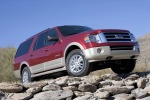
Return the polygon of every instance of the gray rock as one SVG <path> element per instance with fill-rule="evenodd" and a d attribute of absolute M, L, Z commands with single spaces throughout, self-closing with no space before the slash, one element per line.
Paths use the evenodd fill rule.
<path fill-rule="evenodd" d="M 99 92 L 94 93 L 94 97 L 96 97 L 101 99 L 105 99 L 109 97 L 110 93 L 106 91 L 102 92 L 99 91 Z"/>
<path fill-rule="evenodd" d="M 53 79 L 54 80 L 50 80 L 46 83 L 51 84 L 55 84 L 56 81 Z"/>
<path fill-rule="evenodd" d="M 95 97 L 92 95 L 83 95 L 85 96 L 78 97 L 72 100 L 104 100 L 106 99 L 101 99 L 97 97 Z"/>
<path fill-rule="evenodd" d="M 82 83 L 90 84 L 94 85 L 98 85 L 101 80 L 102 82 L 102 78 L 101 77 L 89 76 L 85 76 L 80 79 L 82 79 Z"/>
<path fill-rule="evenodd" d="M 6 96 L 5 95 L 5 93 L 1 91 L 0 92 L 0 97 Z"/>
<path fill-rule="evenodd" d="M 31 100 L 62 100 L 70 98 L 73 96 L 73 92 L 70 90 L 60 90 L 56 91 L 47 91 L 36 94 L 34 96 Z"/>
<path fill-rule="evenodd" d="M 139 75 L 136 74 L 132 74 L 125 79 L 126 80 L 133 80 L 131 81 L 136 80 L 139 78 Z"/>
<path fill-rule="evenodd" d="M 138 89 L 139 88 L 143 88 L 141 89 L 145 88 L 146 84 L 146 79 L 144 78 L 139 78 L 137 82 Z"/>
<path fill-rule="evenodd" d="M 147 74 L 146 78 L 150 78 L 150 73 L 148 74 Z"/>
<path fill-rule="evenodd" d="M 106 91 L 113 95 L 119 94 L 122 93 L 127 93 L 132 92 L 130 91 L 134 89 L 134 86 L 109 86 L 107 87 L 98 89 L 96 92 L 102 91 L 100 92 L 102 92 Z"/>
<path fill-rule="evenodd" d="M 28 99 L 32 98 L 33 95 L 30 93 L 9 93 L 6 98 L 6 100 L 12 100 L 10 99 L 15 100 L 30 100 Z"/>
<path fill-rule="evenodd" d="M 68 82 L 68 86 L 77 86 L 82 83 L 79 81 L 74 81 L 72 82 Z"/>
<path fill-rule="evenodd" d="M 138 83 L 134 81 L 124 81 L 124 84 L 127 86 L 133 86 Z"/>
<path fill-rule="evenodd" d="M 129 94 L 119 94 L 115 95 L 109 98 L 109 99 L 114 100 L 132 100 L 133 96 Z"/>
<path fill-rule="evenodd" d="M 111 80 L 113 86 L 125 86 L 125 83 L 122 81 L 117 81 Z"/>
<path fill-rule="evenodd" d="M 114 80 L 118 81 L 122 80 L 122 78 L 116 75 L 112 74 L 105 74 L 100 77 L 104 80 Z"/>
<path fill-rule="evenodd" d="M 19 84 L 13 84 L 2 82 L 4 83 L 0 83 L 0 90 L 4 92 L 13 93 L 17 93 L 22 91 L 23 90 L 23 86 Z"/>
<path fill-rule="evenodd" d="M 55 84 L 48 84 L 50 85 L 45 85 L 47 86 L 43 87 L 42 91 L 54 91 L 61 90 L 61 87 Z"/>
<path fill-rule="evenodd" d="M 55 83 L 61 86 L 67 85 L 67 81 L 69 80 L 70 76 L 65 76 L 63 77 L 62 77 L 55 79 Z"/>
<path fill-rule="evenodd" d="M 95 85 L 87 84 L 80 84 L 78 88 L 78 90 L 82 91 L 83 92 L 92 92 L 92 93 L 96 91 L 97 87 Z"/>
<path fill-rule="evenodd" d="M 74 91 L 74 95 L 77 97 L 87 95 L 92 95 L 94 94 L 90 92 L 86 92 Z"/>
<path fill-rule="evenodd" d="M 146 87 L 145 86 L 144 91 L 147 91 L 150 95 L 150 86 Z"/>
<path fill-rule="evenodd" d="M 79 86 L 77 85 L 81 84 L 81 78 L 79 77 L 71 77 L 73 78 L 69 78 L 69 80 L 67 82 L 68 85 L 71 86 Z"/>
<path fill-rule="evenodd" d="M 109 86 L 113 85 L 111 84 L 113 83 L 109 80 L 107 80 L 100 82 L 99 86 L 100 84 L 99 88 Z"/>
<path fill-rule="evenodd" d="M 78 89 L 78 87 L 74 86 L 66 86 L 68 87 L 63 87 L 63 90 L 68 90 L 77 91 Z"/>
<path fill-rule="evenodd" d="M 72 100 L 93 100 L 91 99 L 92 95 L 83 95 L 85 96 L 78 97 Z"/>
<path fill-rule="evenodd" d="M 135 99 L 138 100 L 150 100 L 150 96 L 146 97 L 145 97 L 141 99 Z"/>
<path fill-rule="evenodd" d="M 26 93 L 30 93 L 34 94 L 39 92 L 43 90 L 42 89 L 41 87 L 34 87 L 32 88 L 28 88 L 30 89 L 26 90 Z"/>
<path fill-rule="evenodd" d="M 148 94 L 148 92 L 143 90 L 144 89 L 138 88 L 136 89 L 131 91 L 131 94 L 136 98 L 140 99 L 146 97 Z"/>
<path fill-rule="evenodd" d="M 48 84 L 47 82 L 35 82 L 31 83 L 26 83 L 22 85 L 27 89 L 35 87 L 41 87 L 42 88 Z"/>

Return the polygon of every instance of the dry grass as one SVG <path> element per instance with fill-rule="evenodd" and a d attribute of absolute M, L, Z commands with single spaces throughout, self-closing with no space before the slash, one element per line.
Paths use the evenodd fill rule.
<path fill-rule="evenodd" d="M 0 82 L 4 81 L 7 82 L 15 81 L 16 79 L 14 75 L 13 68 L 13 63 L 14 55 L 16 51 L 16 48 L 9 46 L 10 47 L 0 48 Z"/>

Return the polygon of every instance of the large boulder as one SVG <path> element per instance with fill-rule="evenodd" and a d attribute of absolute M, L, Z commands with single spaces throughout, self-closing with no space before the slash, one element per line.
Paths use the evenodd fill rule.
<path fill-rule="evenodd" d="M 30 100 L 28 99 L 32 98 L 33 94 L 32 96 L 32 93 L 9 93 L 5 99 L 8 100 Z"/>
<path fill-rule="evenodd" d="M 23 86 L 19 84 L 13 84 L 2 82 L 4 83 L 0 83 L 0 90 L 4 92 L 13 93 L 17 93 L 22 91 L 23 90 Z"/>
<path fill-rule="evenodd" d="M 130 93 L 132 89 L 133 91 L 134 87 L 135 86 L 109 86 L 107 87 L 98 89 L 97 92 L 101 91 L 102 92 L 106 91 L 113 95 L 119 94 L 122 93 Z"/>
<path fill-rule="evenodd" d="M 143 88 L 141 89 L 145 88 L 145 87 L 147 83 L 146 84 L 146 79 L 144 78 L 139 78 L 137 82 L 137 87 L 139 88 Z"/>
<path fill-rule="evenodd" d="M 55 84 L 48 84 L 50 85 L 45 85 L 47 86 L 43 87 L 42 91 L 54 91 L 61 90 L 61 87 Z"/>
<path fill-rule="evenodd" d="M 148 94 L 148 92 L 143 90 L 144 89 L 138 88 L 134 90 L 133 89 L 131 93 L 135 98 L 140 99 L 146 97 Z"/>
<path fill-rule="evenodd" d="M 82 83 L 96 85 L 98 85 L 101 80 L 102 82 L 102 78 L 100 77 L 89 76 L 91 75 L 87 76 L 85 76 L 80 79 L 82 79 Z"/>
<path fill-rule="evenodd" d="M 74 95 L 77 97 L 87 95 L 92 95 L 94 94 L 90 92 L 86 92 L 74 91 Z"/>
<path fill-rule="evenodd" d="M 42 88 L 48 84 L 47 82 L 35 82 L 31 83 L 26 83 L 22 85 L 27 89 L 35 87 L 41 87 Z"/>
<path fill-rule="evenodd" d="M 128 80 L 132 80 L 133 81 L 138 79 L 139 77 L 140 76 L 136 74 L 132 74 L 126 78 L 125 77 L 126 82 Z"/>
<path fill-rule="evenodd" d="M 78 97 L 72 100 L 97 100 L 95 99 L 94 99 L 92 95 L 83 95 L 85 96 Z"/>
<path fill-rule="evenodd" d="M 112 80 L 119 81 L 123 79 L 117 75 L 113 74 L 105 74 L 100 77 L 104 80 Z"/>
<path fill-rule="evenodd" d="M 30 88 L 26 90 L 26 93 L 30 93 L 34 94 L 39 92 L 43 90 L 42 89 L 41 87 L 32 87 L 34 88 Z"/>
<path fill-rule="evenodd" d="M 68 85 L 71 86 L 79 86 L 77 85 L 81 84 L 81 78 L 79 77 L 71 77 L 73 78 L 69 78 L 69 80 L 67 82 Z"/>
<path fill-rule="evenodd" d="M 145 97 L 141 99 L 135 99 L 138 100 L 150 100 L 150 96 L 146 97 Z"/>
<path fill-rule="evenodd" d="M 62 77 L 55 79 L 55 83 L 61 86 L 63 86 L 67 85 L 67 81 L 69 80 L 70 76 L 66 76 Z"/>
<path fill-rule="evenodd" d="M 70 90 L 59 90 L 57 91 L 47 91 L 36 94 L 34 96 L 31 100 L 62 100 L 70 98 L 72 98 L 73 94 L 74 93 Z"/>
<path fill-rule="evenodd" d="M 95 85 L 87 84 L 80 84 L 78 88 L 78 90 L 82 91 L 83 92 L 92 92 L 92 93 L 96 91 L 97 87 Z"/>
<path fill-rule="evenodd" d="M 123 94 L 118 94 L 113 96 L 107 99 L 112 100 L 132 100 L 133 98 L 133 96 L 129 94 L 127 94 L 121 93 Z"/>
<path fill-rule="evenodd" d="M 96 92 L 94 93 L 94 97 L 96 97 L 101 99 L 105 99 L 109 97 L 110 95 L 110 93 L 106 91 L 103 92 L 99 91 L 100 92 Z"/>
<path fill-rule="evenodd" d="M 63 87 L 62 86 L 63 90 L 68 90 L 77 91 L 78 89 L 78 87 L 74 86 L 65 86 L 67 87 Z"/>

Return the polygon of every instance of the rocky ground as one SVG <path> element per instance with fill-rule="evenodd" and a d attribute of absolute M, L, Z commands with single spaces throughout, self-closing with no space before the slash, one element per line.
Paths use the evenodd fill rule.
<path fill-rule="evenodd" d="M 0 83 L 0 96 L 1 100 L 150 100 L 150 74 L 146 73 L 133 73 L 131 74 L 125 75 L 105 74 L 101 76 L 96 76 L 96 77 L 88 75 L 88 76 L 81 77 L 77 77 L 65 76 L 50 80 L 48 80 L 24 84 L 18 83 Z"/>

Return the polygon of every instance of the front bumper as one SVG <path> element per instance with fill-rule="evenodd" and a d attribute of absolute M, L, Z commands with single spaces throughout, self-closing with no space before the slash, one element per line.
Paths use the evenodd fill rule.
<path fill-rule="evenodd" d="M 139 50 L 139 46 L 135 46 L 134 45 L 133 50 L 112 50 L 111 51 L 110 46 L 102 46 L 100 47 L 95 47 L 87 49 L 86 49 L 83 51 L 86 58 L 87 60 L 88 58 L 89 62 L 100 61 L 111 60 L 126 59 L 135 59 L 139 56 L 140 52 Z"/>

